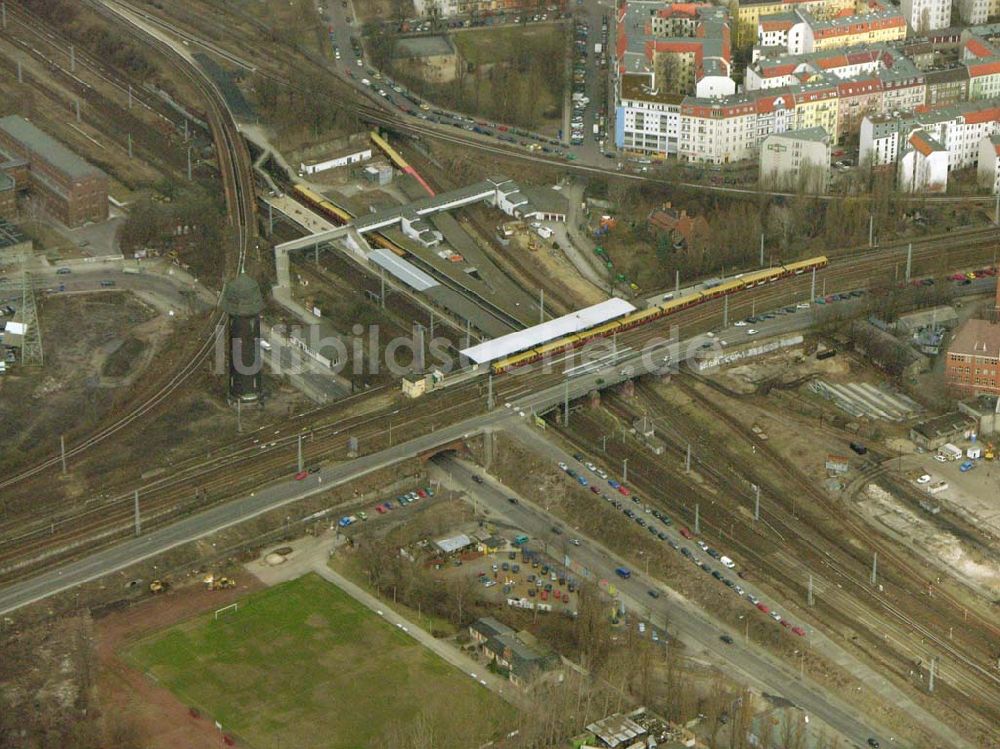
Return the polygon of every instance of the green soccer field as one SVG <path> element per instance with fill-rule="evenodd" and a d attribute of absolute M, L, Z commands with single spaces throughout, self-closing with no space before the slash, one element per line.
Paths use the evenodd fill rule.
<path fill-rule="evenodd" d="M 134 666 L 149 672 L 183 700 L 255 747 L 313 747 L 354 749 L 388 745 L 414 731 L 432 732 L 437 746 L 476 746 L 496 736 L 513 718 L 511 707 L 322 578 L 312 574 L 241 599 L 237 612 L 228 611 L 215 620 L 210 613 L 134 643 L 124 655 Z"/>

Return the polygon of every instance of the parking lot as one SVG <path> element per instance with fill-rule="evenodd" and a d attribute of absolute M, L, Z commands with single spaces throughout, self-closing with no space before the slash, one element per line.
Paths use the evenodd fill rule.
<path fill-rule="evenodd" d="M 947 502 L 958 512 L 979 525 L 988 525 L 994 534 L 1000 534 L 1000 462 L 981 459 L 970 459 L 966 456 L 953 460 L 940 460 L 933 453 L 904 456 L 901 462 L 901 470 L 914 484 L 926 491 L 932 503 Z M 972 445 L 967 443 L 959 443 L 958 447 L 965 449 Z M 985 452 L 986 445 L 980 445 Z"/>
<path fill-rule="evenodd" d="M 579 582 L 573 574 L 539 551 L 531 548 L 530 542 L 522 549 L 516 548 L 500 550 L 465 562 L 449 574 L 462 574 L 475 578 L 484 589 L 483 597 L 491 602 L 502 603 L 513 601 L 515 606 L 557 612 L 575 612 L 577 605 L 576 593 Z"/>

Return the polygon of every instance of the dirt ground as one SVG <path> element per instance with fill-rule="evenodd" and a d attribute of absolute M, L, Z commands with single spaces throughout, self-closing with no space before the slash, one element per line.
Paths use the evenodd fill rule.
<path fill-rule="evenodd" d="M 118 654 L 127 643 L 154 631 L 161 630 L 205 612 L 221 607 L 265 586 L 252 575 L 243 575 L 235 588 L 222 591 L 210 591 L 197 583 L 142 602 L 133 608 L 111 614 L 94 622 L 94 636 L 98 667 L 96 685 L 102 710 L 106 713 L 116 711 L 132 715 L 148 749 L 205 748 L 218 747 L 220 743 L 219 732 L 212 722 L 191 714 L 188 707 L 179 698 L 147 676 L 131 668 L 120 659 Z"/>
<path fill-rule="evenodd" d="M 536 249 L 532 250 L 527 249 L 530 236 L 526 231 L 517 233 L 512 239 L 509 251 L 520 253 L 525 264 L 531 264 L 543 275 L 564 286 L 581 307 L 595 304 L 605 299 L 605 295 L 592 284 L 583 278 L 561 250 L 553 249 L 550 243 L 535 236 L 533 243 Z"/>
<path fill-rule="evenodd" d="M 66 415 L 99 418 L 113 405 L 116 389 L 127 384 L 140 374 L 167 333 L 163 318 L 131 294 L 111 292 L 91 295 L 47 297 L 40 305 L 41 328 L 44 332 L 45 365 L 40 374 L 10 374 L 0 384 L 0 397 L 3 401 L 7 454 L 11 455 L 42 440 L 49 440 L 66 429 Z M 105 361 L 130 336 L 146 342 L 146 353 L 139 362 L 133 362 L 127 373 L 111 378 L 101 376 Z"/>

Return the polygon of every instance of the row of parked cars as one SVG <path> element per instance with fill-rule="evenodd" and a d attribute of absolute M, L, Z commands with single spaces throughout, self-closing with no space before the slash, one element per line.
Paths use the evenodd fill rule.
<path fill-rule="evenodd" d="M 573 78 L 572 87 L 572 108 L 570 142 L 574 145 L 579 145 L 583 143 L 585 133 L 584 126 L 584 115 L 589 105 L 590 101 L 586 94 L 587 64 L 588 51 L 589 27 L 585 21 L 578 21 L 575 25 Z"/>
<path fill-rule="evenodd" d="M 429 486 L 397 496 L 394 500 L 387 500 L 376 505 L 373 510 L 378 514 L 383 515 L 397 509 L 401 509 L 422 499 L 434 496 L 434 492 Z M 338 522 L 338 526 L 342 528 L 350 526 L 359 521 L 367 521 L 369 516 L 366 512 L 362 511 L 355 515 L 343 516 Z"/>
<path fill-rule="evenodd" d="M 618 482 L 608 478 L 606 472 L 577 453 L 574 458 L 593 474 L 604 479 L 623 496 L 630 497 L 635 508 L 615 496 L 602 492 L 596 485 L 589 488 L 591 492 L 599 495 L 630 519 L 648 530 L 650 534 L 667 544 L 694 564 L 761 611 L 798 636 L 806 637 L 806 631 L 800 626 L 794 624 L 719 570 L 715 569 L 687 546 L 679 543 L 654 522 L 646 519 L 643 515 L 650 515 L 668 528 L 673 524 L 671 518 L 657 509 L 644 504 L 640 498 Z M 693 540 L 701 551 L 717 561 L 727 570 L 735 570 L 736 562 L 699 539 L 695 540 L 695 535 L 685 526 L 677 530 L 684 539 Z M 582 474 L 569 467 L 566 463 L 560 462 L 559 466 L 564 472 L 583 486 L 587 486 L 589 482 Z M 616 571 L 619 576 L 628 579 L 632 572 L 623 566 Z M 654 598 L 659 598 L 659 591 L 650 588 L 647 593 Z M 727 635 L 722 635 L 723 642 L 731 643 L 732 639 Z M 737 571 L 738 578 L 746 578 L 746 572 Z"/>

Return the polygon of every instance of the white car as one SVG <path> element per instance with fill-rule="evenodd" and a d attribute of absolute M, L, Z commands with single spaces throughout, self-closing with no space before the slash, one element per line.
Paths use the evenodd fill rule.
<path fill-rule="evenodd" d="M 735 562 L 725 555 L 720 558 L 720 562 L 726 567 L 730 569 L 736 568 Z"/>
<path fill-rule="evenodd" d="M 931 477 L 929 474 L 925 474 L 920 476 L 920 477 L 916 479 L 916 483 L 921 484 L 926 484 L 931 481 Z"/>
<path fill-rule="evenodd" d="M 565 462 L 559 461 L 558 465 L 561 470 L 566 471 L 568 470 L 568 466 Z"/>
<path fill-rule="evenodd" d="M 796 309 L 807 309 L 811 306 L 810 305 L 809 303 L 802 302 L 804 303 L 800 303 L 796 304 Z"/>
<path fill-rule="evenodd" d="M 744 320 L 739 320 L 734 323 L 735 328 L 736 327 L 745 327 L 749 324 Z"/>
<path fill-rule="evenodd" d="M 746 331 L 747 335 L 752 336 L 758 334 L 759 331 L 755 329 L 751 328 Z"/>
<path fill-rule="evenodd" d="M 934 460 L 942 463 L 947 462 L 947 457 L 941 454 L 935 454 L 934 456 Z"/>
<path fill-rule="evenodd" d="M 714 332 L 710 331 L 705 334 L 708 338 L 714 338 L 716 334 Z"/>

